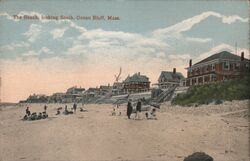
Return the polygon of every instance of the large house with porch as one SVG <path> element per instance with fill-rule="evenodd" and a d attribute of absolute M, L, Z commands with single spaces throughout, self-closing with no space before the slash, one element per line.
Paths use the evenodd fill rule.
<path fill-rule="evenodd" d="M 162 71 L 158 79 L 158 83 L 157 84 L 160 89 L 166 89 L 173 86 L 179 86 L 181 82 L 184 78 L 184 77 L 181 72 L 176 72 L 176 67 L 175 69 L 174 67 L 172 72 L 170 71 Z"/>
<path fill-rule="evenodd" d="M 244 52 L 241 53 L 241 56 L 236 55 L 231 53 L 227 51 L 223 51 L 218 53 L 217 53 L 206 58 L 200 61 L 193 65 L 192 64 L 192 60 L 189 61 L 189 67 L 185 69 L 187 69 L 187 73 L 186 86 L 188 86 L 204 84 L 212 82 L 223 81 L 241 78 L 244 76 L 244 72 L 248 69 L 249 69 L 249 59 L 244 58 Z"/>
<path fill-rule="evenodd" d="M 128 76 L 123 82 L 123 91 L 126 93 L 133 93 L 144 92 L 149 91 L 150 86 L 150 82 L 148 77 L 144 75 L 141 75 L 140 72 L 138 72 L 131 76 Z"/>

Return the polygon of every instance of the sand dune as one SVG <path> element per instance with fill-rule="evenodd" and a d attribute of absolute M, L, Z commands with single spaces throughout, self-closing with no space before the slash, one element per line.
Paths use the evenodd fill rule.
<path fill-rule="evenodd" d="M 163 104 L 161 109 L 157 113 L 158 120 L 146 120 L 142 114 L 144 120 L 128 120 L 125 114 L 126 105 L 121 106 L 122 116 L 111 116 L 113 105 L 84 105 L 88 112 L 79 112 L 79 108 L 76 114 L 70 115 L 55 115 L 57 108 L 65 105 L 53 104 L 49 104 L 48 109 L 49 119 L 33 121 L 22 121 L 26 105 L 19 105 L 3 107 L 0 112 L 0 119 L 1 123 L 0 132 L 1 139 L 0 160 L 5 161 L 58 160 L 136 160 L 158 160 L 183 161 L 184 157 L 196 151 L 203 151 L 212 156 L 215 161 L 249 161 L 249 134 L 248 106 L 249 101 L 234 101 L 232 102 L 226 102 L 222 105 L 209 105 L 198 107 L 174 107 L 167 104 Z M 44 104 L 29 104 L 30 109 L 37 112 L 42 111 Z"/>

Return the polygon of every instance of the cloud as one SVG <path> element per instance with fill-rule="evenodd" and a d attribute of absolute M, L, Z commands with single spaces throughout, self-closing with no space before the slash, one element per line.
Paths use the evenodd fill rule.
<path fill-rule="evenodd" d="M 30 44 L 26 42 L 22 42 L 24 41 L 17 43 L 11 43 L 7 45 L 4 45 L 0 47 L 2 50 L 15 50 L 17 48 L 26 48 L 30 47 Z"/>
<path fill-rule="evenodd" d="M 42 47 L 38 52 L 40 54 L 44 54 L 42 53 L 47 54 L 53 54 L 54 52 L 50 50 L 50 49 L 46 47 Z"/>
<path fill-rule="evenodd" d="M 102 47 L 111 48 L 120 47 L 118 48 L 124 47 L 133 48 L 148 47 L 146 48 L 152 47 L 160 49 L 165 49 L 170 46 L 165 41 L 159 40 L 149 36 L 145 36 L 140 34 L 118 31 L 107 31 L 100 29 L 95 29 L 91 30 L 87 30 L 80 35 L 75 43 L 78 44 L 82 42 L 80 41 L 87 41 L 89 42 L 88 46 L 92 48 L 102 48 Z"/>
<path fill-rule="evenodd" d="M 38 56 L 39 54 L 39 53 L 32 50 L 30 51 L 29 51 L 23 54 L 23 56 L 26 56 L 24 57 L 29 56 L 27 57 L 34 56 Z"/>
<path fill-rule="evenodd" d="M 190 54 L 172 54 L 167 57 L 171 60 L 178 59 L 186 60 L 190 59 L 191 55 L 190 57 Z"/>
<path fill-rule="evenodd" d="M 248 18 L 243 18 L 239 16 L 235 15 L 230 16 L 226 16 L 216 12 L 210 11 L 208 11 L 184 20 L 176 24 L 166 28 L 158 29 L 153 32 L 154 36 L 160 37 L 163 36 L 177 36 L 181 34 L 183 32 L 190 30 L 194 25 L 198 24 L 206 19 L 211 16 L 219 18 L 222 20 L 222 23 L 230 24 L 235 22 L 238 21 L 245 23 L 248 22 Z"/>
<path fill-rule="evenodd" d="M 75 45 L 67 49 L 66 54 L 67 55 L 78 55 L 82 54 L 87 53 L 86 46 L 84 45 L 79 44 Z"/>
<path fill-rule="evenodd" d="M 14 19 L 12 15 L 11 17 L 8 13 L 4 12 L 1 12 L 0 14 L 0 18 L 2 16 L 4 16 L 8 19 L 14 21 L 20 21 L 18 19 Z"/>
<path fill-rule="evenodd" d="M 46 47 L 42 47 L 41 49 L 37 51 L 31 50 L 26 52 L 22 54 L 22 56 L 27 57 L 35 57 L 39 56 L 43 54 L 53 54 L 54 52 L 50 50 L 50 49 Z"/>
<path fill-rule="evenodd" d="M 186 40 L 189 41 L 193 42 L 206 43 L 212 41 L 212 39 L 210 38 L 197 38 L 191 37 L 187 37 Z"/>
<path fill-rule="evenodd" d="M 53 39 L 58 39 L 62 37 L 63 37 L 64 33 L 67 29 L 67 28 L 58 29 L 60 28 L 56 29 L 55 29 L 50 32 L 50 33 L 53 37 Z"/>
<path fill-rule="evenodd" d="M 42 26 L 40 25 L 35 24 L 31 24 L 29 29 L 30 30 L 22 34 L 25 35 L 27 38 L 28 36 L 28 41 L 32 43 L 38 38 L 41 32 Z"/>

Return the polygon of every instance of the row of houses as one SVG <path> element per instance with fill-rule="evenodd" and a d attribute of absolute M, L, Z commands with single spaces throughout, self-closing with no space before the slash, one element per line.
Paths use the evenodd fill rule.
<path fill-rule="evenodd" d="M 237 79 L 244 77 L 245 71 L 249 69 L 249 59 L 244 58 L 244 52 L 242 52 L 240 56 L 231 53 L 227 51 L 223 51 L 212 55 L 192 65 L 192 58 L 189 62 L 189 66 L 186 68 L 187 72 L 187 78 L 183 77 L 182 73 L 176 71 L 176 68 L 173 68 L 173 71 L 162 71 L 159 76 L 158 81 L 155 85 L 160 89 L 167 89 L 173 86 L 189 86 L 207 84 L 207 83 Z M 114 83 L 113 94 L 128 93 L 135 93 L 149 91 L 150 89 L 150 82 L 148 77 L 140 74 L 140 72 L 128 77 L 121 83 L 118 82 Z"/>
<path fill-rule="evenodd" d="M 170 89 L 174 86 L 189 86 L 200 85 L 209 83 L 214 82 L 223 81 L 241 78 L 244 76 L 245 71 L 249 69 L 249 60 L 244 57 L 243 51 L 240 56 L 231 53 L 227 51 L 222 51 L 206 58 L 192 65 L 192 58 L 189 62 L 189 66 L 186 68 L 187 72 L 187 79 L 179 71 L 178 73 L 174 67 L 172 71 L 161 71 L 161 72 L 158 78 L 158 82 L 154 84 L 158 89 L 165 90 Z M 113 86 L 107 85 L 101 85 L 100 87 L 92 88 L 85 90 L 85 88 L 79 87 L 74 86 L 70 88 L 64 93 L 55 93 L 50 96 L 40 95 L 31 95 L 25 102 L 49 102 L 53 103 L 58 102 L 62 103 L 73 102 L 82 102 L 90 100 L 93 98 L 98 98 L 117 95 L 136 93 L 146 92 L 151 91 L 152 88 L 150 86 L 151 83 L 148 77 L 139 72 L 132 75 L 133 76 L 128 75 L 124 81 L 120 82 L 116 81 Z"/>

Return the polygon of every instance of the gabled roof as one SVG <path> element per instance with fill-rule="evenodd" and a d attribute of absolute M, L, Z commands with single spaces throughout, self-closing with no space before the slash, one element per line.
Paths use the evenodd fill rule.
<path fill-rule="evenodd" d="M 207 62 L 218 59 L 221 60 L 223 59 L 232 60 L 240 61 L 241 59 L 241 57 L 237 55 L 231 53 L 227 51 L 223 51 L 218 53 L 217 53 L 206 58 L 195 64 L 193 65 L 196 65 Z"/>
<path fill-rule="evenodd" d="M 136 73 L 132 76 L 128 76 L 125 80 L 124 82 L 149 82 L 149 78 L 147 76 L 138 74 L 139 73 Z"/>
<path fill-rule="evenodd" d="M 162 79 L 162 78 L 166 80 L 171 80 L 169 81 L 174 80 L 179 80 L 184 79 L 184 75 L 183 77 L 182 73 L 178 72 L 174 73 L 169 71 L 162 71 L 158 80 Z"/>

